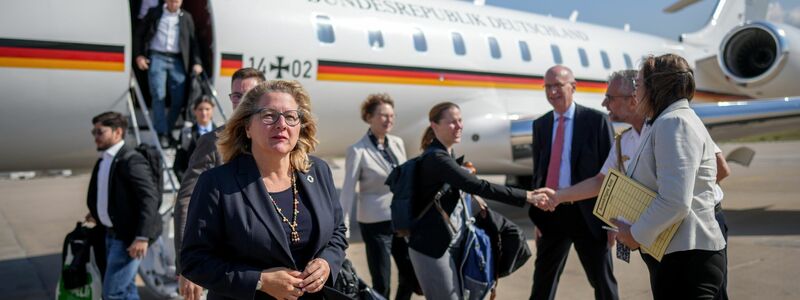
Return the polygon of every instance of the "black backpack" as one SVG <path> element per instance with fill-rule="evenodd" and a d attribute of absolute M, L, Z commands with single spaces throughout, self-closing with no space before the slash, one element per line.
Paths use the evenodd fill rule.
<path fill-rule="evenodd" d="M 389 186 L 390 190 L 393 194 L 391 205 L 391 218 L 393 229 L 396 231 L 410 230 L 413 217 L 412 216 L 411 208 L 414 189 L 414 180 L 416 176 L 416 165 L 424 156 L 424 154 L 408 160 L 402 164 L 394 168 L 387 178 L 385 184 Z"/>
<path fill-rule="evenodd" d="M 87 277 L 86 263 L 90 261 L 90 252 L 89 229 L 82 226 L 82 222 L 78 222 L 74 230 L 68 234 L 65 238 L 62 249 L 62 265 L 64 266 L 61 272 L 61 280 L 65 289 L 73 289 L 84 286 L 89 283 L 89 277 Z M 72 260 L 67 262 L 67 257 L 68 247 L 72 255 Z"/>
<path fill-rule="evenodd" d="M 417 165 L 424 157 L 430 153 L 438 151 L 446 153 L 444 150 L 430 148 L 418 156 L 410 159 L 398 166 L 394 168 L 385 181 L 385 185 L 389 186 L 390 190 L 393 194 L 391 205 L 391 219 L 393 228 L 395 232 L 402 231 L 410 231 L 412 223 L 415 216 L 412 216 L 412 201 L 415 189 L 414 183 L 417 173 Z M 441 193 L 449 189 L 449 185 L 445 184 L 438 193 Z"/>
<path fill-rule="evenodd" d="M 160 154 L 158 150 L 155 146 L 148 144 L 142 143 L 135 148 L 136 152 L 142 155 L 148 163 L 150 167 L 153 180 L 158 192 L 159 196 L 163 194 L 164 190 L 163 183 L 164 176 L 163 167 L 163 161 Z"/>

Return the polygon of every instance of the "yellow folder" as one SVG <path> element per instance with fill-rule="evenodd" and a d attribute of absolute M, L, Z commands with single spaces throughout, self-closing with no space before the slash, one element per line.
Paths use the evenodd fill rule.
<path fill-rule="evenodd" d="M 612 227 L 611 219 L 621 217 L 630 222 L 635 223 L 656 197 L 656 192 L 651 190 L 615 169 L 610 169 L 604 180 L 595 205 L 593 214 Z M 666 249 L 682 221 L 678 221 L 660 234 L 652 245 L 640 245 L 642 251 L 649 254 L 660 262 L 665 253 Z"/>

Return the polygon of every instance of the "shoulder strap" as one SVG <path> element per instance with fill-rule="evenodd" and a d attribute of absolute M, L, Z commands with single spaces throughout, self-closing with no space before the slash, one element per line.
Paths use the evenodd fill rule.
<path fill-rule="evenodd" d="M 446 182 L 437 192 L 434 197 L 434 200 L 427 204 L 426 206 L 414 219 L 415 222 L 419 220 L 429 209 L 435 205 L 438 209 L 449 223 L 449 218 L 442 208 L 440 202 L 441 198 L 448 189 L 449 191 L 450 185 Z"/>
<path fill-rule="evenodd" d="M 625 173 L 625 169 L 622 152 L 621 145 L 621 141 L 622 135 L 631 130 L 632 127 L 628 127 L 630 128 L 626 129 L 620 133 L 615 135 L 615 142 L 617 158 L 617 164 L 618 168 L 623 174 Z"/>
<path fill-rule="evenodd" d="M 449 217 L 443 209 L 440 203 L 440 200 L 444 193 L 450 189 L 450 183 L 444 183 L 442 187 L 437 191 L 434 197 L 433 201 L 427 204 L 423 210 L 414 218 L 414 222 L 418 221 L 431 207 L 436 206 L 437 210 L 441 213 L 445 220 L 450 224 Z M 423 152 L 422 156 L 424 156 L 437 151 L 446 153 L 446 151 L 439 149 L 428 148 Z"/>

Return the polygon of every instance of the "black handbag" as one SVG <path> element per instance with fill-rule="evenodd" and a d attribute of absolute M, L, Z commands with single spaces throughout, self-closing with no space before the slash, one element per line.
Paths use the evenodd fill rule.
<path fill-rule="evenodd" d="M 357 274 L 351 262 L 345 258 L 336 280 L 332 287 L 324 286 L 323 291 L 325 299 L 330 300 L 386 300 L 383 296 L 367 285 Z"/>
<path fill-rule="evenodd" d="M 476 226 L 484 230 L 490 237 L 493 245 L 492 249 L 495 254 L 495 271 L 499 278 L 507 276 L 511 274 L 525 264 L 532 255 L 531 251 L 526 241 L 526 238 L 521 228 L 503 215 L 488 208 L 483 201 L 481 205 L 481 210 L 476 217 Z M 482 199 L 477 202 L 481 203 Z"/>

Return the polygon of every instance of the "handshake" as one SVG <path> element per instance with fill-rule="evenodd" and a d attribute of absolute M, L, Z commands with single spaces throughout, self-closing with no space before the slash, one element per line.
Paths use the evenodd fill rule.
<path fill-rule="evenodd" d="M 544 187 L 546 188 L 541 188 L 531 191 L 527 191 L 527 202 L 533 205 L 542 210 L 552 212 L 558 206 L 560 202 L 556 196 L 556 191 L 550 188 Z"/>

